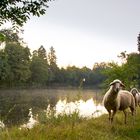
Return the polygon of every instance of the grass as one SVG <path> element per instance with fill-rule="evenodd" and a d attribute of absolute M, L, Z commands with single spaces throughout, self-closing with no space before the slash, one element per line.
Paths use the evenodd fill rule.
<path fill-rule="evenodd" d="M 112 140 L 140 140 L 140 107 L 137 112 L 137 115 L 135 121 L 135 125 L 132 124 L 132 118 L 130 114 L 128 116 L 128 121 L 127 125 L 124 125 L 123 120 L 124 122 L 124 117 L 122 112 L 117 112 L 113 124 L 109 124 L 108 119 L 108 115 L 104 115 L 98 118 L 93 118 L 88 120 L 84 118 L 79 118 L 77 113 L 76 112 L 70 115 L 62 115 L 64 116 L 59 115 L 57 119 L 53 115 L 49 118 L 46 118 L 43 113 L 39 116 L 39 120 L 40 124 L 34 127 L 33 129 L 29 130 L 25 129 L 19 130 L 19 126 L 14 126 L 10 128 L 5 128 L 4 130 L 0 130 L 0 140 Z M 93 90 L 82 90 L 82 93 L 77 94 L 77 91 L 73 92 L 73 90 L 67 90 L 67 94 L 64 90 L 53 90 L 53 94 L 52 95 L 52 90 L 47 90 L 45 89 L 40 91 L 34 90 L 30 90 L 30 95 L 26 90 L 24 91 L 23 89 L 22 93 L 17 93 L 21 91 L 15 91 L 14 94 L 15 96 L 15 94 L 19 96 L 17 101 L 20 102 L 24 99 L 24 103 L 31 104 L 36 105 L 42 101 L 42 105 L 46 104 L 47 99 L 53 99 L 53 102 L 55 102 L 59 99 L 63 99 L 67 98 L 68 101 L 71 101 L 76 100 L 82 97 L 82 99 L 84 98 L 85 100 L 91 98 L 89 97 L 93 97 L 100 101 L 100 96 L 95 97 L 97 96 L 93 92 Z M 2 98 L 0 99 L 5 99 L 3 103 L 7 100 L 5 95 L 6 94 L 2 92 Z M 11 92 L 12 91 L 9 91 L 10 93 L 9 100 L 11 99 L 10 97 L 15 97 Z M 20 114 L 20 111 L 16 113 Z M 32 102 L 30 103 L 30 99 Z M 38 108 L 41 106 L 37 106 Z"/>
<path fill-rule="evenodd" d="M 77 113 L 72 113 L 74 114 L 68 115 L 58 116 L 58 118 L 52 117 L 48 119 L 43 123 L 36 126 L 33 129 L 29 130 L 25 129 L 21 130 L 20 131 L 18 127 L 6 128 L 5 130 L 1 130 L 0 133 L 0 139 L 3 140 L 112 140 L 140 140 L 140 109 L 138 109 L 134 126 L 132 123 L 132 117 L 129 112 L 128 117 L 128 122 L 126 126 L 123 122 L 124 117 L 122 112 L 118 112 L 115 117 L 113 124 L 109 124 L 107 115 L 102 115 L 102 116 L 98 118 L 94 118 L 87 120 L 88 119 L 79 118 Z"/>

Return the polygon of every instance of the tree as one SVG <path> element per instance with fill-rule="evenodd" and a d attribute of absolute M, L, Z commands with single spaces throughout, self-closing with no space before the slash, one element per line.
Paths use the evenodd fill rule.
<path fill-rule="evenodd" d="M 140 70 L 139 72 L 140 68 L 140 54 L 136 53 L 131 53 L 128 55 L 127 62 L 125 65 L 126 71 L 126 76 L 127 80 L 125 80 L 129 82 L 129 86 L 132 87 L 136 86 L 134 87 L 140 87 Z"/>
<path fill-rule="evenodd" d="M 39 51 L 35 50 L 33 52 L 33 57 L 37 56 L 36 57 L 39 55 L 38 54 L 38 52 Z"/>
<path fill-rule="evenodd" d="M 31 81 L 32 85 L 38 86 L 42 86 L 46 84 L 48 79 L 48 66 L 47 62 L 43 59 L 37 56 L 33 56 L 30 67 L 31 73 Z"/>
<path fill-rule="evenodd" d="M 55 53 L 55 49 L 52 47 L 51 46 L 50 51 L 48 54 L 49 69 L 49 80 L 50 82 L 54 82 L 57 78 L 57 75 L 59 74 L 57 74 L 59 70 L 59 69 L 56 62 L 57 58 Z"/>
<path fill-rule="evenodd" d="M 140 67 L 140 55 L 137 53 L 131 53 L 127 55 L 127 57 L 126 62 L 121 65 L 119 65 L 115 63 L 111 63 L 109 64 L 109 68 L 105 69 L 104 73 L 107 77 L 107 81 L 106 79 L 107 84 L 108 84 L 115 79 L 119 79 L 124 82 L 127 89 L 129 89 L 133 87 L 140 87 L 140 71 L 139 73 Z"/>
<path fill-rule="evenodd" d="M 1 76 L 4 77 L 3 82 L 8 86 L 14 86 L 24 84 L 26 83 L 27 79 L 29 79 L 30 75 L 30 71 L 29 67 L 30 61 L 30 51 L 28 47 L 23 47 L 22 39 L 19 36 L 17 32 L 13 32 L 13 30 L 11 29 L 3 29 L 5 30 L 1 30 L 0 33 L 2 33 L 5 37 L 5 47 L 3 50 L 2 49 L 0 54 L 1 64 L 0 63 L 1 71 Z"/>
<path fill-rule="evenodd" d="M 6 86 L 6 83 L 8 79 L 8 75 L 10 74 L 10 66 L 8 65 L 8 61 L 6 53 L 2 50 L 0 50 L 0 85 L 2 86 Z"/>
<path fill-rule="evenodd" d="M 48 2 L 52 0 L 1 0 L 0 3 L 0 12 L 1 10 L 0 17 L 0 25 L 1 25 L 8 21 L 12 22 L 13 26 L 17 25 L 19 26 L 23 26 L 24 23 L 27 22 L 28 18 L 29 20 L 31 15 L 35 16 L 39 16 L 38 17 L 45 14 L 46 10 L 46 9 L 48 6 Z"/>
<path fill-rule="evenodd" d="M 47 61 L 47 56 L 45 48 L 41 45 L 39 49 L 38 50 L 38 57 L 39 57 Z"/>
<path fill-rule="evenodd" d="M 138 46 L 138 50 L 140 54 L 140 34 L 139 32 L 137 39 L 138 45 L 137 43 Z"/>
<path fill-rule="evenodd" d="M 81 68 L 80 71 L 81 75 L 80 76 L 81 79 L 85 79 L 84 84 L 85 85 L 92 85 L 90 84 L 94 85 L 92 83 L 93 77 L 92 79 L 93 73 L 93 71 L 85 66 Z"/>
<path fill-rule="evenodd" d="M 79 69 L 75 66 L 68 66 L 66 70 L 67 70 L 67 83 L 73 86 L 79 86 L 80 80 L 79 74 L 78 73 Z"/>
<path fill-rule="evenodd" d="M 122 63 L 126 63 L 128 57 L 128 53 L 127 55 L 126 51 L 122 52 L 117 56 L 117 57 L 121 59 L 122 61 Z"/>
<path fill-rule="evenodd" d="M 48 55 L 49 65 L 52 66 L 56 67 L 57 66 L 56 62 L 57 58 L 55 53 L 55 49 L 52 47 L 50 47 L 50 51 Z"/>
<path fill-rule="evenodd" d="M 32 59 L 30 67 L 31 73 L 31 83 L 36 86 L 43 86 L 47 84 L 48 78 L 48 64 L 46 51 L 44 47 L 43 46 L 39 46 L 41 47 L 37 50 L 34 50 L 33 53 Z"/>
<path fill-rule="evenodd" d="M 113 63 L 109 63 L 107 68 L 105 69 L 104 69 L 103 73 L 106 77 L 106 79 L 104 83 L 104 86 L 108 86 L 110 82 L 114 80 L 114 79 L 118 79 L 122 81 L 124 81 L 124 79 L 126 76 L 124 72 L 127 70 L 124 70 L 124 65 L 119 66 L 117 63 L 111 62 Z"/>
<path fill-rule="evenodd" d="M 100 88 L 105 80 L 106 80 L 106 75 L 102 74 L 104 73 L 102 72 L 108 68 L 108 64 L 104 62 L 100 62 L 102 63 L 95 63 L 93 67 L 92 80 L 91 79 L 92 83 L 92 86 L 93 84 L 96 88 Z"/>
<path fill-rule="evenodd" d="M 2 41 L 5 41 L 5 43 L 12 42 L 13 43 L 14 42 L 18 43 L 23 42 L 23 39 L 19 37 L 18 33 L 16 32 L 12 32 L 14 31 L 10 28 L 8 29 L 4 29 L 0 30 L 0 35 L 3 36 Z M 1 40 L 1 39 L 0 38 L 0 40 Z"/>
<path fill-rule="evenodd" d="M 26 47 L 26 48 L 18 44 L 13 43 L 10 43 L 6 44 L 6 45 L 4 50 L 7 56 L 7 62 L 10 68 L 10 73 L 8 79 L 9 77 L 9 86 L 13 86 L 25 84 L 28 79 L 29 79 L 30 75 L 30 68 L 29 70 L 30 62 L 30 52 L 28 47 Z"/>

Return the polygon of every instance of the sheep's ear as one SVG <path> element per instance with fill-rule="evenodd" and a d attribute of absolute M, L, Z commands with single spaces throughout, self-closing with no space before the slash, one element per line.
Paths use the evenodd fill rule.
<path fill-rule="evenodd" d="M 110 86 L 115 84 L 113 83 L 115 82 L 112 82 L 111 81 Z"/>
<path fill-rule="evenodd" d="M 125 88 L 125 86 L 121 81 L 120 85 L 121 83 L 121 86 Z"/>

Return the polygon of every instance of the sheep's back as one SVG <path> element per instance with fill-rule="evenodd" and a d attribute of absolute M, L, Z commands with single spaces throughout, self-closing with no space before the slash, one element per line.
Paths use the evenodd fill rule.
<path fill-rule="evenodd" d="M 118 95 L 120 99 L 120 106 L 119 110 L 124 110 L 129 107 L 135 108 L 135 101 L 133 96 L 129 91 L 121 90 Z"/>
<path fill-rule="evenodd" d="M 140 93 L 137 93 L 137 94 L 138 97 L 137 97 L 140 101 Z"/>

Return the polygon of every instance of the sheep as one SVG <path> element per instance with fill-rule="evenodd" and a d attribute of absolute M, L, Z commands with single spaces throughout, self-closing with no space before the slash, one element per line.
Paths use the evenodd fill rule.
<path fill-rule="evenodd" d="M 126 109 L 129 108 L 130 108 L 132 115 L 133 116 L 134 116 L 135 108 L 135 101 L 133 96 L 130 92 L 126 90 L 122 90 L 122 87 L 125 87 L 123 83 L 119 80 L 118 79 L 114 80 L 114 81 L 110 83 L 110 87 L 108 91 L 106 93 L 103 98 L 103 102 L 104 106 L 108 112 L 109 114 L 109 122 L 112 123 L 113 121 L 113 119 L 117 111 L 119 110 L 124 112 L 125 118 L 124 122 L 126 125 L 126 120 L 127 114 Z"/>
<path fill-rule="evenodd" d="M 132 88 L 130 92 L 133 94 L 135 101 L 136 108 L 138 106 L 140 106 L 140 95 L 139 91 L 135 88 Z"/>

